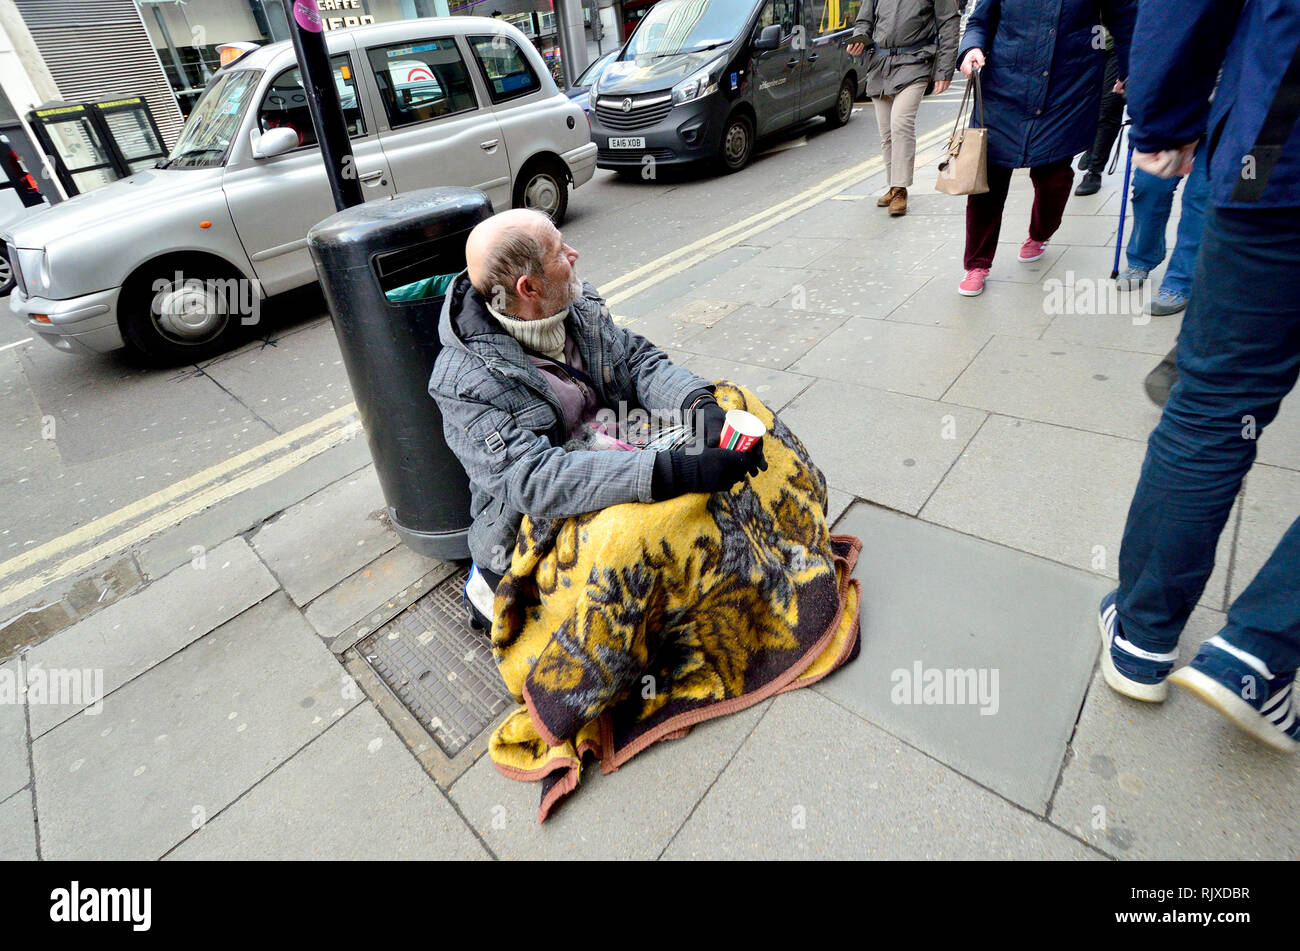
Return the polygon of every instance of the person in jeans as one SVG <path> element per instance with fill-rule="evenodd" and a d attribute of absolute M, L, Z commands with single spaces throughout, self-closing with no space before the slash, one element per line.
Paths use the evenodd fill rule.
<path fill-rule="evenodd" d="M 472 229 L 466 244 L 467 269 L 456 276 L 448 289 L 439 323 L 440 350 L 428 386 L 441 411 L 446 439 L 470 479 L 472 523 L 467 537 L 473 568 L 465 590 L 472 621 L 489 627 L 491 596 L 509 566 L 524 513 L 540 519 L 569 517 L 623 503 L 660 501 L 688 493 L 720 491 L 765 468 L 761 439 L 745 453 L 716 448 L 726 416 L 713 396 L 714 385 L 676 365 L 646 339 L 614 324 L 605 302 L 575 275 L 578 254 L 544 214 L 519 208 L 492 216 Z M 698 434 L 694 444 L 680 448 L 638 451 L 598 448 L 614 441 L 595 439 L 604 419 L 625 417 L 630 407 L 682 420 Z"/>
<path fill-rule="evenodd" d="M 1133 223 L 1126 248 L 1127 267 L 1116 279 L 1121 289 L 1136 290 L 1144 285 L 1150 273 L 1164 260 L 1166 252 L 1166 229 L 1180 177 L 1160 178 L 1139 168 L 1134 170 L 1132 200 Z M 1198 147 L 1184 188 L 1175 248 L 1158 293 L 1146 306 L 1147 312 L 1155 316 L 1167 316 L 1185 309 L 1191 290 L 1193 269 L 1203 227 L 1209 184 L 1205 169 L 1205 145 L 1203 141 Z"/>
<path fill-rule="evenodd" d="M 856 57 L 866 49 L 871 50 L 865 93 L 873 99 L 889 187 L 876 203 L 879 207 L 888 207 L 890 216 L 903 216 L 907 209 L 907 190 L 913 183 L 915 156 L 915 121 L 921 100 L 931 89 L 938 94 L 948 89 L 955 68 L 960 16 L 956 0 L 878 0 L 862 3 L 847 51 Z"/>
<path fill-rule="evenodd" d="M 1152 434 L 1125 527 L 1119 561 L 1119 587 L 1101 602 L 1102 671 L 1111 688 L 1142 701 L 1162 702 L 1171 682 L 1188 690 L 1254 737 L 1283 752 L 1300 750 L 1300 710 L 1293 689 L 1300 662 L 1300 518 L 1290 525 L 1262 568 L 1231 604 L 1222 630 L 1202 644 L 1190 664 L 1174 671 L 1181 632 L 1213 569 L 1216 545 L 1244 477 L 1256 457 L 1257 440 L 1300 375 L 1300 305 L 1291 283 L 1300 266 L 1300 5 L 1293 0 L 1256 0 L 1243 6 L 1210 0 L 1143 0 L 1128 91 L 1136 166 L 1161 177 L 1191 172 L 1197 141 L 1204 137 L 1209 206 L 1177 350 L 1178 381 Z M 1221 64 L 1222 77 L 1211 107 L 1210 95 Z"/>
<path fill-rule="evenodd" d="M 987 128 L 988 193 L 968 196 L 966 216 L 965 276 L 957 288 L 963 296 L 981 295 L 994 258 L 1012 170 L 1029 167 L 1035 194 L 1027 238 L 1019 250 L 1020 262 L 1038 261 L 1059 224 L 1073 184 L 1072 158 L 1090 146 L 1097 126 L 1105 57 L 1097 30 L 1099 18 L 1114 36 L 1122 79 L 1127 73 L 1129 44 L 1136 12 L 1136 0 L 981 0 L 970 15 L 958 52 L 962 73 L 967 76 L 980 69 L 985 115 L 972 114 L 973 126 L 983 118 Z"/>
<path fill-rule="evenodd" d="M 1103 92 L 1098 119 L 1096 136 L 1090 149 L 1080 160 L 1078 168 L 1085 173 L 1073 194 L 1081 197 L 1095 194 L 1100 190 L 1102 174 L 1122 125 L 1125 108 L 1125 95 L 1117 88 L 1120 79 L 1118 58 L 1115 51 L 1113 37 L 1106 36 L 1106 60 L 1103 81 Z"/>

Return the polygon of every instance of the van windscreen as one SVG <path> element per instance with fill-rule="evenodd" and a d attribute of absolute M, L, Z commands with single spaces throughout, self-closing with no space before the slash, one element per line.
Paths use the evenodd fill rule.
<path fill-rule="evenodd" d="M 659 0 L 642 19 L 621 55 L 620 60 L 639 60 L 711 49 L 731 43 L 747 22 L 754 8 L 753 0 Z"/>

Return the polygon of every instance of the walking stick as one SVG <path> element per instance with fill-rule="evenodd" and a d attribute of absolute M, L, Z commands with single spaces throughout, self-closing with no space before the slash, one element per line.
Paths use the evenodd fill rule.
<path fill-rule="evenodd" d="M 1118 277 L 1121 251 L 1123 243 L 1125 216 L 1129 192 L 1133 153 L 1133 147 L 1130 140 L 1127 154 L 1121 199 L 1121 207 L 1113 267 L 1111 275 L 1112 281 Z M 1116 150 L 1109 171 L 1113 173 L 1124 137 L 1124 127 L 1131 124 L 1131 120 L 1125 120 L 1121 125 L 1116 145 Z"/>

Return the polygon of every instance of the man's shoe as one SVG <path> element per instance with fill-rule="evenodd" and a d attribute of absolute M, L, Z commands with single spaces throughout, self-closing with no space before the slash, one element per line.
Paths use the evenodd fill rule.
<path fill-rule="evenodd" d="M 978 296 L 983 293 L 986 279 L 989 273 L 989 269 L 979 268 L 974 268 L 967 271 L 965 277 L 959 284 L 958 290 L 960 295 L 969 297 Z"/>
<path fill-rule="evenodd" d="M 1143 650 L 1127 641 L 1120 630 L 1116 607 L 1117 592 L 1111 592 L 1102 599 L 1099 610 L 1098 621 L 1102 644 L 1101 665 L 1105 681 L 1112 689 L 1131 698 L 1147 702 L 1162 702 L 1167 698 L 1168 690 L 1166 682 L 1177 656 L 1176 652 L 1158 654 Z"/>
<path fill-rule="evenodd" d="M 1130 266 L 1124 269 L 1115 279 L 1118 287 L 1123 290 L 1138 290 L 1146 281 L 1150 272 L 1146 269 Z"/>
<path fill-rule="evenodd" d="M 1100 190 L 1102 178 L 1099 172 L 1092 171 L 1087 171 L 1073 193 L 1077 196 L 1086 196 L 1094 194 Z"/>
<path fill-rule="evenodd" d="M 1162 407 L 1166 404 L 1173 386 L 1177 382 L 1178 376 L 1176 364 L 1176 355 L 1177 349 L 1175 346 L 1145 378 L 1144 387 L 1147 394 L 1155 405 Z"/>
<path fill-rule="evenodd" d="M 1168 680 L 1190 692 L 1222 714 L 1241 729 L 1262 742 L 1282 752 L 1296 752 L 1300 747 L 1300 714 L 1294 694 L 1295 672 L 1273 674 L 1259 659 L 1216 635 L 1204 643 L 1191 664 L 1174 672 Z"/>
<path fill-rule="evenodd" d="M 889 215 L 893 217 L 904 216 L 907 210 L 907 189 L 903 187 L 899 187 L 894 190 L 893 197 L 889 204 Z"/>
<path fill-rule="evenodd" d="M 1021 263 L 1029 263 L 1041 259 L 1044 255 L 1048 241 L 1037 241 L 1031 238 L 1027 238 L 1020 248 L 1018 258 Z"/>
<path fill-rule="evenodd" d="M 1166 316 L 1178 313 L 1185 309 L 1189 301 L 1189 297 L 1178 292 L 1166 290 L 1162 288 L 1148 304 L 1147 311 L 1151 316 Z"/>
<path fill-rule="evenodd" d="M 877 207 L 885 207 L 890 206 L 894 196 L 898 189 L 897 187 L 889 187 L 886 191 L 877 201 Z"/>

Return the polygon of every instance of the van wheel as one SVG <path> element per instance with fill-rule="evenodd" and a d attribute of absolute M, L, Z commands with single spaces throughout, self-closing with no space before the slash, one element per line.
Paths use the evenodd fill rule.
<path fill-rule="evenodd" d="M 140 272 L 123 289 L 119 305 L 119 323 L 126 346 L 133 355 L 149 364 L 168 366 L 196 362 L 225 352 L 240 338 L 244 329 L 240 316 L 245 289 L 241 287 L 242 276 L 233 270 L 205 262 L 202 267 L 162 266 Z"/>
<path fill-rule="evenodd" d="M 567 214 L 568 197 L 567 172 L 559 161 L 551 160 L 542 160 L 526 167 L 516 180 L 512 205 L 516 208 L 526 208 L 547 214 L 558 228 Z"/>
<path fill-rule="evenodd" d="M 754 140 L 754 127 L 748 117 L 741 112 L 731 117 L 723 130 L 717 159 L 720 170 L 724 173 L 732 173 L 740 170 L 748 164 L 753 154 Z"/>
<path fill-rule="evenodd" d="M 852 115 L 855 93 L 854 85 L 849 77 L 845 77 L 840 87 L 834 106 L 823 114 L 831 128 L 838 128 L 847 124 Z"/>

